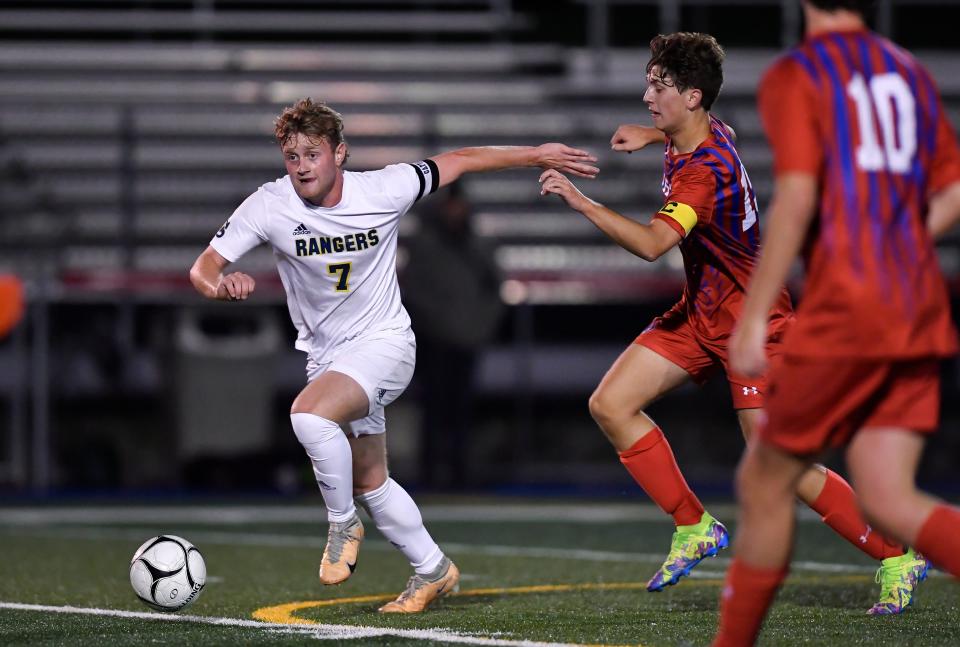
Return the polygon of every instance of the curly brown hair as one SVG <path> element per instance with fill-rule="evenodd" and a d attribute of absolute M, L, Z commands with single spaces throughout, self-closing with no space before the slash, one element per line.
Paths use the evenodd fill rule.
<path fill-rule="evenodd" d="M 668 85 L 673 85 L 681 92 L 691 88 L 699 89 L 702 93 L 701 104 L 704 109 L 709 111 L 720 92 L 723 81 L 722 63 L 725 57 L 724 51 L 715 38 L 708 34 L 689 32 L 679 32 L 667 35 L 658 35 L 650 41 L 651 57 L 645 69 L 648 75 L 655 66 L 659 67 L 660 77 Z"/>
<path fill-rule="evenodd" d="M 298 134 L 303 134 L 312 140 L 326 140 L 334 151 L 340 143 L 345 143 L 343 132 L 344 125 L 342 115 L 322 102 L 316 102 L 309 98 L 305 98 L 298 101 L 292 106 L 285 108 L 275 122 L 275 135 L 278 142 L 282 147 L 292 137 Z"/>
<path fill-rule="evenodd" d="M 864 16 L 873 11 L 875 7 L 875 0 L 807 0 L 809 4 L 818 9 L 825 11 L 831 12 L 839 10 L 847 10 L 852 11 Z"/>

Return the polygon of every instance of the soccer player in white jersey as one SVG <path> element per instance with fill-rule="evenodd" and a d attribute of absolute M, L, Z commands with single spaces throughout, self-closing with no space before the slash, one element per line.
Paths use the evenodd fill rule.
<path fill-rule="evenodd" d="M 272 245 L 291 317 L 298 331 L 297 348 L 307 353 L 307 384 L 291 405 L 291 423 L 309 458 L 328 512 L 329 534 L 318 574 L 323 584 L 345 582 L 355 568 L 364 531 L 354 503 L 365 509 L 381 533 L 407 557 L 415 572 L 401 596 L 380 608 L 381 612 L 416 613 L 457 587 L 460 572 L 428 534 L 415 502 L 389 475 L 386 461 L 384 408 L 402 393 L 413 375 L 416 345 L 408 315 L 401 303 L 395 267 L 399 219 L 422 197 L 468 173 L 522 167 L 556 169 L 583 177 L 594 177 L 598 171 L 590 154 L 557 143 L 532 147 L 473 147 L 447 152 L 416 163 L 393 164 L 377 171 L 353 172 L 343 170 L 348 154 L 341 115 L 324 104 L 305 99 L 284 110 L 275 125 L 288 175 L 264 185 L 246 199 L 212 239 L 190 270 L 191 283 L 208 299 L 244 301 L 255 291 L 255 279 L 241 272 L 223 273 L 227 265 L 263 242 Z"/>

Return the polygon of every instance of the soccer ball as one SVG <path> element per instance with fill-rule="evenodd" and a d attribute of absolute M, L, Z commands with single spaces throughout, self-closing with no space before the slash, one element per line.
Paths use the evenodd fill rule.
<path fill-rule="evenodd" d="M 200 594 L 206 581 L 206 568 L 204 560 L 198 549 L 188 541 L 180 537 L 172 535 L 162 535 L 150 539 L 143 543 L 133 555 L 130 568 L 130 579 L 132 587 L 139 598 L 151 608 L 162 611 L 177 611 L 192 603 Z"/>

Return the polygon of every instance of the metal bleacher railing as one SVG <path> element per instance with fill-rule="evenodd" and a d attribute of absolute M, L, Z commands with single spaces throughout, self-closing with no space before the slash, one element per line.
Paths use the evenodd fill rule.
<path fill-rule="evenodd" d="M 218 34 L 268 32 L 280 35 L 293 33 L 404 34 L 504 34 L 527 25 L 524 18 L 512 10 L 511 0 L 381 0 L 377 2 L 342 0 L 287 0 L 281 10 L 262 0 L 156 0 L 141 2 L 130 0 L 108 0 L 101 2 L 50 0 L 34 0 L 28 4 L 16 3 L 10 8 L 0 8 L 0 33 L 47 32 L 95 34 L 136 31 L 142 34 L 184 33 L 201 40 Z"/>
<path fill-rule="evenodd" d="M 347 114 L 348 137 L 353 145 L 351 168 L 372 168 L 469 143 L 529 143 L 531 138 L 579 140 L 583 145 L 605 140 L 612 125 L 633 119 L 634 110 L 614 105 L 585 118 L 568 107 L 546 107 L 563 82 L 559 75 L 533 77 L 523 72 L 524 67 L 560 66 L 561 50 L 547 46 L 446 46 L 429 79 L 421 79 L 422 68 L 438 49 L 406 46 L 381 47 L 375 58 L 351 47 L 302 49 L 248 46 L 193 46 L 187 51 L 164 46 L 72 43 L 55 49 L 18 45 L 0 46 L 0 68 L 9 71 L 0 78 L 0 126 L 19 144 L 37 136 L 30 145 L 16 145 L 21 162 L 42 176 L 58 176 L 49 191 L 68 200 L 74 213 L 73 237 L 61 251 L 66 270 L 179 271 L 187 258 L 169 246 L 184 245 L 192 255 L 195 241 L 215 229 L 242 197 L 281 169 L 270 138 L 271 122 L 280 107 L 303 96 L 323 97 Z M 480 218 L 483 231 L 508 236 L 510 206 L 531 202 L 537 192 L 522 174 L 475 178 L 473 197 L 491 210 Z M 605 199 L 620 203 L 636 196 L 629 179 L 613 177 L 599 183 Z M 164 244 L 172 254 L 167 262 L 149 247 Z M 559 226 L 568 233 L 593 231 L 586 226 Z M 56 140 L 56 156 L 38 141 Z M 530 223 L 523 223 L 527 238 L 533 234 Z M 544 212 L 543 202 L 532 210 Z"/>
<path fill-rule="evenodd" d="M 594 74 L 602 76 L 608 72 L 611 38 L 611 15 L 616 8 L 627 6 L 648 7 L 655 11 L 660 33 L 671 33 L 683 29 L 681 15 L 682 9 L 694 7 L 730 8 L 739 7 L 759 8 L 770 7 L 779 9 L 779 25 L 765 24 L 761 26 L 764 30 L 778 29 L 780 48 L 787 47 L 796 43 L 801 35 L 802 14 L 799 0 L 572 0 L 584 7 L 586 14 L 586 33 L 591 55 L 591 66 Z M 878 32 L 895 38 L 895 16 L 897 11 L 922 7 L 956 7 L 956 0 L 875 0 L 876 14 L 873 23 Z"/>

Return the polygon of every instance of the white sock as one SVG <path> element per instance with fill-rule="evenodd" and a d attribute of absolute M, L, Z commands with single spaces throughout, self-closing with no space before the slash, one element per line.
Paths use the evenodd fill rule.
<path fill-rule="evenodd" d="M 309 413 L 295 413 L 290 416 L 292 425 L 296 435 L 311 461 L 315 476 L 327 509 L 328 522 L 344 522 L 351 518 L 356 512 L 353 496 L 353 478 L 352 455 L 350 444 L 339 425 L 332 421 Z"/>
<path fill-rule="evenodd" d="M 423 575 L 429 574 L 438 566 L 444 555 L 424 527 L 421 514 L 415 503 L 405 490 L 391 478 L 387 478 L 384 484 L 377 489 L 356 497 L 357 503 L 366 510 L 375 523 L 378 530 L 397 548 L 406 556 L 416 573 Z"/>

